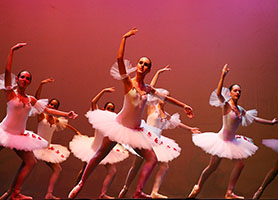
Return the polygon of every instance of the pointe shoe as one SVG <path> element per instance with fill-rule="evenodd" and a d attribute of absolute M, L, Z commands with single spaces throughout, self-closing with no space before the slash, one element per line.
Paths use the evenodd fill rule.
<path fill-rule="evenodd" d="M 160 194 L 156 192 L 152 192 L 151 195 L 152 198 L 157 199 L 157 198 L 160 199 L 167 199 L 168 197 L 164 195 Z"/>
<path fill-rule="evenodd" d="M 200 189 L 199 185 L 194 185 L 194 186 L 191 192 L 188 197 L 189 198 L 194 198 L 199 194 L 200 190 Z"/>
<path fill-rule="evenodd" d="M 81 185 L 80 183 L 76 185 L 71 191 L 68 196 L 69 199 L 74 199 L 81 190 L 82 188 L 82 183 Z"/>
<path fill-rule="evenodd" d="M 114 199 L 116 198 L 105 194 L 102 194 L 97 198 L 102 199 Z"/>
<path fill-rule="evenodd" d="M 253 199 L 260 199 L 261 196 L 263 192 L 263 188 L 261 187 L 259 187 L 259 188 L 256 192 L 252 198 Z"/>
<path fill-rule="evenodd" d="M 143 199 L 152 199 L 152 197 L 151 196 L 146 194 L 141 191 L 137 191 L 133 194 L 132 198 Z"/>
<path fill-rule="evenodd" d="M 244 199 L 244 197 L 243 196 L 239 196 L 235 194 L 231 191 L 227 191 L 225 195 L 225 199 Z"/>
<path fill-rule="evenodd" d="M 31 200 L 34 199 L 30 196 L 27 196 L 22 194 L 18 192 L 13 192 L 11 195 L 11 199 L 14 200 Z"/>
<path fill-rule="evenodd" d="M 3 194 L 2 195 L 0 198 L 0 200 L 6 200 L 11 194 L 11 190 L 10 189 Z"/>
<path fill-rule="evenodd" d="M 45 199 L 62 199 L 55 196 L 51 193 L 47 193 L 45 197 Z"/>
<path fill-rule="evenodd" d="M 128 192 L 128 187 L 125 185 L 124 185 L 118 196 L 118 198 L 124 198 L 125 197 L 127 192 Z"/>

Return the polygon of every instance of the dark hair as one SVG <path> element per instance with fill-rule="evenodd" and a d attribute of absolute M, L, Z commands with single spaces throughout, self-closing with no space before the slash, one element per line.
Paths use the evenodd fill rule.
<path fill-rule="evenodd" d="M 109 105 L 107 104 L 112 104 L 115 110 L 115 104 L 112 102 L 106 102 L 104 106 L 104 109 L 107 109 L 105 108 Z"/>
<path fill-rule="evenodd" d="M 238 84 L 233 84 L 229 87 L 229 91 L 231 91 L 233 87 L 233 86 L 237 85 L 241 88 L 242 87 Z"/>
<path fill-rule="evenodd" d="M 57 107 L 56 108 L 57 110 L 60 105 L 60 101 L 58 99 L 54 98 L 53 98 L 49 100 L 48 104 L 49 104 L 53 101 L 55 101 L 53 100 L 57 101 L 58 105 L 57 103 Z"/>
<path fill-rule="evenodd" d="M 30 75 L 30 83 L 32 80 L 32 75 L 29 71 L 25 70 L 23 70 L 19 72 L 17 76 L 17 78 L 19 78 L 22 72 L 28 72 Z"/>

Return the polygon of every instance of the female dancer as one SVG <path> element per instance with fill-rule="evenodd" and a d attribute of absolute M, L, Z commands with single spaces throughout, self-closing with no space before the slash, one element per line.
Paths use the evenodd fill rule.
<path fill-rule="evenodd" d="M 95 130 L 95 137 L 90 137 L 83 135 L 75 135 L 73 139 L 70 143 L 70 149 L 76 157 L 80 159 L 84 162 L 86 162 L 83 167 L 78 176 L 78 182 L 79 182 L 87 164 L 95 153 L 96 153 L 101 144 L 103 139 L 103 135 L 97 130 Z M 121 145 L 117 144 L 110 152 L 100 163 L 100 164 L 104 165 L 107 171 L 107 174 L 104 180 L 99 198 L 109 199 L 113 199 L 113 197 L 107 195 L 108 188 L 109 188 L 116 174 L 116 168 L 115 164 L 127 158 L 128 156 L 128 151 L 124 149 Z M 89 111 L 88 114 L 92 111 L 98 109 L 97 103 L 101 97 L 104 93 L 116 91 L 114 88 L 105 88 L 93 98 L 91 105 L 91 111 Z M 111 102 L 107 102 L 103 109 L 111 112 L 115 112 L 115 105 Z"/>
<path fill-rule="evenodd" d="M 88 164 L 79 183 L 73 188 L 69 195 L 69 198 L 74 198 L 80 191 L 91 172 L 94 170 L 99 163 L 112 149 L 117 143 L 126 144 L 134 148 L 136 152 L 146 160 L 146 161 L 141 171 L 136 190 L 133 196 L 135 198 L 149 198 L 149 196 L 144 194 L 142 191 L 145 184 L 151 172 L 157 161 L 156 157 L 151 147 L 160 143 L 159 139 L 153 135 L 151 130 L 156 128 L 146 125 L 142 119 L 142 115 L 147 98 L 147 93 L 157 93 L 154 89 L 144 83 L 145 76 L 149 73 L 151 66 L 151 61 L 146 57 L 141 57 L 137 65 L 135 78 L 131 79 L 127 73 L 123 59 L 126 39 L 135 34 L 139 30 L 133 28 L 123 36 L 117 59 L 119 70 L 124 86 L 124 104 L 122 109 L 119 114 L 116 114 L 111 112 L 98 110 L 92 111 L 88 117 L 90 122 L 94 127 L 102 132 L 104 136 L 104 138 L 101 146 Z M 165 100 L 173 103 L 183 108 L 189 117 L 193 117 L 192 111 L 191 107 L 168 96 L 164 96 Z"/>
<path fill-rule="evenodd" d="M 61 145 L 55 144 L 51 144 L 53 133 L 56 131 L 65 130 L 63 129 L 68 128 L 80 135 L 80 132 L 68 124 L 68 120 L 62 117 L 56 117 L 52 115 L 42 113 L 38 115 L 38 135 L 45 139 L 48 143 L 48 147 L 42 149 L 34 150 L 34 154 L 37 159 L 43 161 L 50 167 L 52 171 L 52 175 L 50 176 L 47 193 L 45 196 L 45 199 L 59 199 L 53 195 L 54 186 L 57 180 L 62 169 L 60 163 L 66 160 L 70 154 L 67 148 Z M 43 85 L 54 81 L 54 79 L 49 78 L 41 81 L 40 85 L 35 95 L 36 99 L 40 99 L 42 88 Z M 59 100 L 52 98 L 48 103 L 47 107 L 53 109 L 57 110 L 60 104 Z"/>
<path fill-rule="evenodd" d="M 218 107 L 222 107 L 223 123 L 222 129 L 218 133 L 206 132 L 208 133 L 197 134 L 193 135 L 193 141 L 195 145 L 200 147 L 205 151 L 211 155 L 210 163 L 203 171 L 197 184 L 193 188 L 188 198 L 195 198 L 201 190 L 206 180 L 217 168 L 222 158 L 228 158 L 234 160 L 235 164 L 231 174 L 228 187 L 225 196 L 226 199 L 243 199 L 244 197 L 234 194 L 233 190 L 236 183 L 244 166 L 243 160 L 255 153 L 258 148 L 252 142 L 252 140 L 244 136 L 235 135 L 238 127 L 241 122 L 244 127 L 248 125 L 254 121 L 265 124 L 273 124 L 277 123 L 277 119 L 267 120 L 257 117 L 257 111 L 255 110 L 246 111 L 238 105 L 238 101 L 241 95 L 241 87 L 237 84 L 232 85 L 229 89 L 223 87 L 224 79 L 229 70 L 228 66 L 226 64 L 222 70 L 220 81 L 217 90 L 213 92 L 210 98 L 210 104 Z"/>
<path fill-rule="evenodd" d="M 147 124 L 155 127 L 160 130 L 156 133 L 163 143 L 158 146 L 154 146 L 153 149 L 157 157 L 158 161 L 159 167 L 152 190 L 151 197 L 154 198 L 169 198 L 166 196 L 158 193 L 160 187 L 163 181 L 169 166 L 168 162 L 172 160 L 180 155 L 180 147 L 173 140 L 160 135 L 163 129 L 171 129 L 179 127 L 189 130 L 193 133 L 200 133 L 198 128 L 193 128 L 186 125 L 180 122 L 179 116 L 178 112 L 171 116 L 166 112 L 165 112 L 164 108 L 165 102 L 159 98 L 150 94 L 148 97 L 148 113 Z M 124 198 L 130 186 L 142 164 L 144 160 L 137 154 L 130 169 L 126 178 L 125 184 L 122 189 L 118 197 L 119 198 Z M 167 66 L 159 70 L 158 70 L 151 82 L 150 86 L 154 87 L 157 81 L 159 74 L 165 71 L 169 71 L 171 69 Z M 169 95 L 168 91 L 164 89 L 155 89 L 164 95 Z"/>
<path fill-rule="evenodd" d="M 276 160 L 274 165 L 272 169 L 270 169 L 268 173 L 266 175 L 261 185 L 254 195 L 253 198 L 254 199 L 259 199 L 268 185 L 272 182 L 277 175 L 278 173 L 278 160 Z M 272 149 L 276 152 L 278 152 L 278 140 L 276 139 L 264 139 L 262 143 L 266 146 Z"/>
<path fill-rule="evenodd" d="M 11 71 L 13 52 L 19 49 L 26 45 L 26 43 L 19 43 L 11 48 L 5 70 L 4 79 L 4 84 L 2 83 L 6 91 L 7 103 L 7 115 L 0 124 L 0 150 L 6 147 L 13 149 L 23 161 L 18 171 L 12 184 L 11 190 L 7 191 L 1 198 L 7 198 L 11 193 L 11 199 L 32 199 L 32 197 L 24 195 L 20 193 L 21 187 L 27 176 L 35 164 L 36 160 L 32 151 L 35 149 L 43 148 L 47 146 L 47 141 L 30 131 L 25 130 L 27 119 L 30 114 L 39 113 L 45 111 L 51 114 L 61 115 L 73 118 L 77 116 L 73 111 L 67 113 L 47 108 L 41 102 L 37 101 L 34 97 L 26 95 L 25 92 L 26 88 L 30 85 L 32 78 L 31 74 L 27 71 L 21 71 L 15 79 L 17 81 L 13 81 Z M 14 84 L 11 83 L 17 83 L 17 88 L 13 91 Z"/>

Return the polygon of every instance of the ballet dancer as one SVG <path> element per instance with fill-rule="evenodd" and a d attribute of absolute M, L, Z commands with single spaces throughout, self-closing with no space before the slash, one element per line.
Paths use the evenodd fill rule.
<path fill-rule="evenodd" d="M 231 85 L 229 89 L 223 87 L 223 83 L 226 76 L 229 71 L 227 64 L 223 67 L 218 87 L 212 94 L 210 98 L 210 105 L 218 107 L 222 107 L 223 125 L 221 130 L 217 133 L 210 132 L 193 135 L 192 139 L 195 145 L 198 146 L 211 155 L 210 161 L 207 167 L 202 172 L 198 182 L 193 188 L 188 197 L 190 198 L 194 198 L 198 195 L 207 179 L 217 168 L 224 157 L 232 160 L 235 162 L 234 167 L 230 176 L 229 184 L 228 185 L 225 196 L 226 199 L 244 199 L 244 196 L 239 196 L 233 193 L 234 188 L 237 181 L 244 166 L 243 160 L 255 153 L 258 147 L 254 145 L 251 139 L 240 135 L 236 135 L 236 132 L 240 123 L 244 126 L 250 125 L 253 121 L 265 124 L 273 124 L 277 123 L 277 119 L 267 120 L 257 117 L 257 110 L 251 110 L 247 111 L 237 104 L 241 94 L 241 87 L 237 84 Z"/>
<path fill-rule="evenodd" d="M 164 109 L 165 102 L 159 98 L 153 95 L 148 95 L 148 111 L 147 124 L 155 127 L 160 130 L 155 134 L 162 140 L 162 144 L 158 146 L 154 146 L 153 149 L 157 157 L 158 161 L 159 169 L 156 175 L 154 184 L 152 189 L 151 196 L 153 198 L 169 198 L 166 196 L 158 193 L 161 185 L 168 170 L 169 166 L 169 162 L 180 155 L 180 148 L 177 143 L 171 139 L 160 135 L 164 129 L 172 129 L 178 127 L 183 128 L 189 130 L 193 133 L 200 133 L 199 129 L 194 127 L 194 128 L 181 123 L 178 112 L 170 116 Z M 135 178 L 144 160 L 137 154 L 129 171 L 125 181 L 125 184 L 119 194 L 118 198 L 124 198 L 131 184 Z M 153 88 L 154 87 L 161 72 L 172 70 L 167 66 L 157 71 L 150 84 Z M 164 89 L 155 89 L 165 95 L 169 95 L 168 91 Z"/>
<path fill-rule="evenodd" d="M 7 114 L 0 124 L 0 150 L 6 147 L 13 149 L 23 161 L 17 172 L 13 182 L 11 188 L 0 197 L 3 199 L 7 199 L 11 194 L 11 199 L 32 199 L 32 196 L 26 196 L 20 193 L 23 184 L 36 162 L 36 160 L 32 151 L 36 149 L 47 147 L 48 143 L 41 137 L 31 131 L 26 131 L 26 123 L 29 115 L 44 112 L 51 114 L 59 115 L 74 118 L 78 116 L 73 111 L 67 112 L 69 113 L 51 109 L 46 107 L 47 101 L 44 105 L 43 101 L 38 101 L 33 97 L 26 94 L 25 91 L 30 84 L 32 79 L 31 75 L 28 71 L 24 70 L 18 73 L 19 74 L 15 77 L 11 72 L 13 56 L 14 52 L 26 45 L 26 43 L 19 43 L 12 47 L 9 54 L 4 76 L 1 75 L 0 88 L 5 90 L 7 101 Z"/>
<path fill-rule="evenodd" d="M 138 182 L 135 193 L 133 194 L 133 198 L 150 198 L 150 196 L 143 193 L 143 188 L 151 172 L 157 161 L 155 154 L 151 147 L 154 145 L 159 145 L 161 141 L 152 133 L 155 128 L 148 125 L 142 121 L 142 116 L 148 93 L 155 93 L 156 95 L 160 95 L 152 87 L 145 84 L 144 81 L 145 76 L 150 72 L 151 62 L 149 58 L 145 57 L 140 58 L 136 68 L 136 76 L 132 80 L 126 72 L 123 56 L 124 57 L 126 39 L 135 34 L 139 30 L 133 28 L 123 36 L 119 50 L 117 60 L 119 72 L 124 86 L 124 102 L 122 110 L 117 114 L 107 111 L 97 110 L 93 111 L 88 115 L 89 121 L 93 126 L 95 128 L 101 131 L 104 136 L 102 144 L 94 156 L 89 162 L 79 182 L 71 191 L 68 197 L 73 199 L 78 194 L 89 176 L 100 162 L 112 149 L 117 143 L 129 145 L 146 161 L 143 166 L 140 173 Z M 193 117 L 192 108 L 189 106 L 171 97 L 162 95 L 161 97 L 170 102 L 183 108 L 189 117 Z"/>
<path fill-rule="evenodd" d="M 85 162 L 83 167 L 79 173 L 77 183 L 79 182 L 87 164 L 96 152 L 101 145 L 103 139 L 103 135 L 97 130 L 95 130 L 95 137 L 90 137 L 83 135 L 75 135 L 73 139 L 70 143 L 70 149 L 75 156 L 84 162 Z M 107 196 L 107 192 L 110 186 L 113 181 L 116 174 L 116 168 L 115 164 L 127 158 L 129 154 L 127 150 L 124 149 L 121 145 L 117 144 L 103 160 L 99 164 L 103 165 L 107 169 L 107 174 L 103 182 L 101 193 L 98 198 L 101 199 L 112 199 L 115 198 L 108 195 Z M 91 111 L 98 109 L 97 103 L 104 93 L 110 93 L 116 90 L 112 87 L 113 88 L 105 88 L 94 97 L 91 103 Z M 111 112 L 115 112 L 115 105 L 111 102 L 107 102 L 104 106 L 103 110 L 106 110 Z M 90 112 L 89 110 L 88 116 Z"/>

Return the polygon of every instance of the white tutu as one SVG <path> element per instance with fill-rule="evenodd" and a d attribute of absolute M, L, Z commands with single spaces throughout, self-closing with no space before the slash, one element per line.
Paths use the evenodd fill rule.
<path fill-rule="evenodd" d="M 44 139 L 39 136 L 33 132 L 31 131 L 25 130 L 25 132 L 19 135 L 13 134 L 10 133 L 6 131 L 0 126 L 0 145 L 14 149 L 28 151 L 32 151 L 36 149 L 39 149 L 44 148 L 48 146 L 48 142 Z"/>
<path fill-rule="evenodd" d="M 263 142 L 262 143 L 266 146 L 270 148 L 276 152 L 278 152 L 278 139 L 265 139 L 261 141 Z"/>
<path fill-rule="evenodd" d="M 70 154 L 69 150 L 65 147 L 61 145 L 54 144 L 50 144 L 49 147 L 42 149 L 34 150 L 33 152 L 35 156 L 38 160 L 40 160 L 52 163 L 60 163 L 64 161 L 68 158 Z"/>
<path fill-rule="evenodd" d="M 100 110 L 95 110 L 93 111 L 88 111 L 85 117 L 88 117 L 89 121 L 93 126 L 93 128 L 97 129 L 105 136 L 109 137 L 109 139 L 118 143 L 123 144 L 129 145 L 133 148 L 153 149 L 152 147 L 161 143 L 160 138 L 154 133 L 161 130 L 160 129 L 150 126 L 144 122 L 144 120 L 141 121 L 141 127 L 138 129 L 132 129 L 124 126 L 116 121 L 117 114 L 112 112 Z"/>
<path fill-rule="evenodd" d="M 193 143 L 197 146 L 201 148 L 206 152 L 212 155 L 217 155 L 218 157 L 232 159 L 241 159 L 246 158 L 252 155 L 257 151 L 258 147 L 251 142 L 252 141 L 251 139 L 244 136 L 236 135 L 234 139 L 231 141 L 226 141 L 221 138 L 218 133 L 208 132 L 204 133 L 198 134 L 193 134 L 192 137 Z"/>
<path fill-rule="evenodd" d="M 71 151 L 74 155 L 75 156 L 84 162 L 89 162 L 91 158 L 95 155 L 96 151 L 93 150 L 92 145 L 94 141 L 94 137 L 90 137 L 83 135 L 75 135 L 73 139 L 69 144 L 69 147 Z M 128 151 L 125 150 L 121 145 L 117 144 L 110 152 L 110 153 L 99 163 L 104 165 L 108 163 L 111 164 L 119 162 L 125 159 L 129 156 Z"/>

